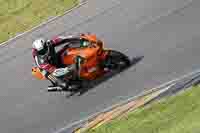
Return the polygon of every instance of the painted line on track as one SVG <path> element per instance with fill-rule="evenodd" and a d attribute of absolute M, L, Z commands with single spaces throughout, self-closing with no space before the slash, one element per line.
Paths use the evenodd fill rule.
<path fill-rule="evenodd" d="M 157 97 L 161 94 L 169 89 L 172 85 L 169 86 L 165 88 L 167 89 L 164 88 L 164 90 L 162 89 L 155 92 L 153 92 L 147 95 L 134 100 L 129 102 L 114 109 L 109 112 L 105 112 L 104 114 L 99 114 L 103 116 L 102 120 L 99 120 L 99 121 L 95 119 L 95 120 L 86 124 L 81 128 L 78 128 L 80 129 L 74 131 L 73 133 L 83 132 L 89 129 L 95 129 L 106 123 L 107 123 L 112 120 L 118 117 L 122 117 L 123 114 L 123 116 L 129 112 L 134 110 L 138 108 L 143 106 L 152 100 Z M 94 121 L 96 120 L 96 122 Z"/>
<path fill-rule="evenodd" d="M 141 92 L 140 94 L 130 98 L 127 100 L 125 101 L 127 102 L 131 100 L 135 99 L 142 96 L 143 95 L 147 94 L 145 93 L 150 93 L 157 90 L 158 88 L 162 88 L 167 86 L 168 85 L 173 83 L 184 78 L 194 74 L 198 72 L 200 72 L 200 70 L 199 70 L 192 72 L 188 74 L 183 75 L 183 76 L 170 81 L 153 88 L 149 90 Z M 146 21 L 137 25 L 135 26 L 139 28 L 140 28 L 145 25 L 149 23 L 152 23 L 160 19 L 161 17 L 168 16 L 171 14 L 175 13 L 183 9 L 184 9 L 194 1 L 192 0 L 187 0 L 189 1 L 185 2 L 184 6 L 180 8 L 176 9 L 170 10 L 168 12 L 154 18 L 152 18 L 148 21 Z M 115 105 L 110 107 L 109 107 L 103 110 L 104 111 L 97 112 L 92 115 L 91 115 L 88 117 L 78 121 L 76 121 L 70 124 L 65 127 L 62 128 L 55 132 L 55 133 L 59 133 L 71 127 L 73 127 L 73 126 L 83 122 L 96 116 L 101 113 L 107 111 L 105 110 L 110 110 L 114 107 L 117 105 Z M 121 104 L 120 102 L 119 104 Z"/>
<path fill-rule="evenodd" d="M 76 9 L 81 7 L 81 6 L 86 4 L 88 0 L 79 0 L 79 3 L 74 6 L 60 15 L 54 17 L 41 23 L 38 25 L 20 34 L 18 34 L 18 35 L 11 38 L 4 42 L 0 43 L 0 47 L 3 47 L 8 45 L 9 43 L 10 42 L 15 40 L 21 37 L 26 34 L 30 33 L 47 24 L 60 18 Z"/>
<path fill-rule="evenodd" d="M 100 113 L 98 116 L 91 120 L 86 121 L 82 126 L 80 124 L 79 127 L 76 129 L 74 129 L 73 133 L 77 133 L 86 131 L 90 129 L 95 129 L 104 124 L 107 123 L 112 120 L 117 118 L 121 118 L 125 116 L 128 112 L 133 111 L 136 109 L 141 107 L 149 103 L 159 97 L 165 97 L 163 94 L 170 91 L 170 89 L 176 88 L 176 85 L 180 83 L 185 85 L 189 83 L 190 82 L 190 85 L 186 88 L 190 88 L 193 84 L 194 86 L 195 82 L 192 81 L 195 79 L 199 79 L 195 81 L 197 82 L 196 83 L 199 83 L 200 79 L 199 80 L 200 75 L 199 71 L 196 71 L 196 73 L 191 73 L 186 76 L 187 77 L 183 76 L 178 81 L 167 86 L 163 88 L 157 89 L 157 90 L 152 92 L 147 95 L 145 95 L 136 99 L 121 105 L 121 106 L 114 108 L 111 111 L 105 112 Z M 178 88 L 182 89 L 181 90 L 185 88 L 184 86 Z M 190 80 L 190 81 L 185 81 L 188 77 Z M 189 75 L 192 74 L 194 75 Z M 178 92 L 173 92 L 176 93 Z M 183 83 L 182 81 L 183 79 Z M 99 118 L 100 116 L 100 120 Z"/>
<path fill-rule="evenodd" d="M 59 133 L 63 132 L 67 129 L 69 129 L 69 128 L 84 122 L 89 120 L 90 119 L 94 118 L 100 114 L 106 112 L 107 112 L 118 106 L 122 105 L 131 101 L 137 99 L 141 97 L 152 93 L 159 90 L 159 89 L 163 88 L 167 88 L 176 82 L 190 76 L 199 74 L 200 72 L 199 68 L 198 70 L 188 73 L 180 77 L 176 78 L 172 80 L 157 86 L 149 90 L 141 92 L 141 93 L 135 96 L 131 97 L 126 100 L 122 101 L 117 104 L 111 106 L 102 110 L 102 111 L 97 112 L 87 117 L 80 120 L 74 122 L 70 124 L 65 127 L 62 128 L 55 132 L 53 133 Z"/>

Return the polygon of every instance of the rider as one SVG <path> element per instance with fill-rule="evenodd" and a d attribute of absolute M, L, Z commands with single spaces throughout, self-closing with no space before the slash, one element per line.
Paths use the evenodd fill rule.
<path fill-rule="evenodd" d="M 76 70 L 75 64 L 64 68 L 59 68 L 59 64 L 60 65 L 55 51 L 55 47 L 62 45 L 64 43 L 69 43 L 75 41 L 79 41 L 81 42 L 81 46 L 87 46 L 87 43 L 90 41 L 86 39 L 81 37 L 82 33 L 80 36 L 59 36 L 53 39 L 49 40 L 42 38 L 37 39 L 33 42 L 32 49 L 32 53 L 35 63 L 41 70 L 43 74 L 53 85 L 57 85 L 61 87 L 61 88 L 65 88 L 67 87 L 67 83 L 63 81 L 61 77 L 62 77 L 69 72 Z"/>

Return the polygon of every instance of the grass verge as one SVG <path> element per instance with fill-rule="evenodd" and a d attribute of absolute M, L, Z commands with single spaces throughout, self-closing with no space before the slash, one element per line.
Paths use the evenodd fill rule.
<path fill-rule="evenodd" d="M 192 89 L 187 90 L 187 91 L 176 96 L 165 98 L 157 102 L 152 103 L 147 106 L 143 108 L 141 108 L 129 113 L 127 117 L 124 117 L 119 120 L 117 119 L 114 120 L 109 123 L 103 125 L 98 128 L 93 130 L 87 131 L 87 133 L 148 133 L 199 133 L 200 131 L 200 116 L 199 118 L 200 110 L 200 102 L 199 98 L 200 94 L 200 87 L 192 87 Z"/>
<path fill-rule="evenodd" d="M 1 31 L 0 38 L 0 43 L 7 40 L 12 37 L 16 36 L 17 33 L 21 33 L 27 30 L 32 28 L 50 17 L 59 15 L 63 13 L 67 10 L 78 4 L 79 0 L 0 0 L 0 27 Z"/>

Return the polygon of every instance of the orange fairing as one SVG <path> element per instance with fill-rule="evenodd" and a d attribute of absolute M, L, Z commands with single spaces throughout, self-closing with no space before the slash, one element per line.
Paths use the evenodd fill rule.
<path fill-rule="evenodd" d="M 97 42 L 97 38 L 96 35 L 90 34 L 85 34 L 81 36 L 83 38 L 92 42 Z"/>
<path fill-rule="evenodd" d="M 68 48 L 67 51 L 67 55 L 65 55 L 65 52 L 62 56 L 62 60 L 63 64 L 70 65 L 75 63 L 75 57 L 78 55 L 84 58 L 84 61 L 82 65 L 81 66 L 81 70 L 80 75 L 82 78 L 92 80 L 101 75 L 102 75 L 102 71 L 100 67 L 99 66 L 99 62 L 100 62 L 105 59 L 107 52 L 106 53 L 103 49 L 103 44 L 98 44 L 97 42 L 95 43 L 94 43 L 88 47 L 78 48 Z M 89 35 L 85 35 L 86 38 L 93 41 L 93 43 L 96 39 L 96 37 L 95 35 L 93 36 Z"/>
<path fill-rule="evenodd" d="M 37 67 L 32 67 L 32 75 L 36 77 L 37 79 L 41 80 L 45 80 L 46 79 L 42 74 L 39 68 Z"/>

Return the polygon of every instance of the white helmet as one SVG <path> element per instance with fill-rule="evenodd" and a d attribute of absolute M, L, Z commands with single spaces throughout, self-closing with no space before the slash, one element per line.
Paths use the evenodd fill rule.
<path fill-rule="evenodd" d="M 48 53 L 48 48 L 46 44 L 46 40 L 42 38 L 38 38 L 40 39 L 36 39 L 33 43 L 32 47 L 37 50 L 37 52 L 41 55 L 46 55 L 44 54 Z"/>

